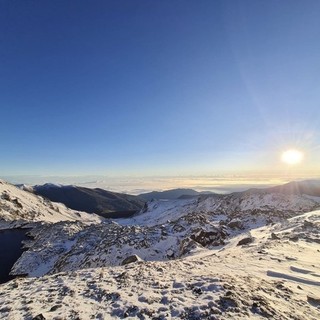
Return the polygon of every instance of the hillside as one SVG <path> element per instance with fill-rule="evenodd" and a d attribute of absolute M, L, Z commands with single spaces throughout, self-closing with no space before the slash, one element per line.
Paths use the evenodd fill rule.
<path fill-rule="evenodd" d="M 270 188 L 267 189 L 268 191 L 275 192 L 290 194 L 303 194 L 318 197 L 320 197 L 320 180 L 306 180 L 302 181 L 293 181 L 283 185 Z"/>
<path fill-rule="evenodd" d="M 202 194 L 212 194 L 212 192 L 199 192 L 192 189 L 185 189 L 182 188 L 178 189 L 174 189 L 162 191 L 154 191 L 147 193 L 140 194 L 139 197 L 145 199 L 146 201 L 157 200 L 165 199 L 169 200 L 173 200 L 181 198 L 190 198 L 198 196 Z"/>
<path fill-rule="evenodd" d="M 90 213 L 95 213 L 104 217 L 111 218 L 128 217 L 140 210 L 144 206 L 145 202 L 144 200 L 136 196 L 125 194 L 112 192 L 97 188 L 93 189 L 69 185 L 67 186 L 48 184 L 33 186 L 33 192 L 55 202 L 59 202 L 64 204 L 71 209 L 83 211 Z"/>
<path fill-rule="evenodd" d="M 84 212 L 76 211 L 66 208 L 63 204 L 55 203 L 26 191 L 20 189 L 4 181 L 0 180 L 0 228 L 4 228 L 16 226 L 29 222 L 40 222 L 55 223 L 61 221 L 71 221 L 94 222 L 96 223 L 101 221 L 101 218 L 96 215 L 90 215 Z"/>

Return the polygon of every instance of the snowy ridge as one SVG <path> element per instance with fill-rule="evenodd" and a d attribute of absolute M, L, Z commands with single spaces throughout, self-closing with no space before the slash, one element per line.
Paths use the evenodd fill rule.
<path fill-rule="evenodd" d="M 201 196 L 197 199 L 177 200 L 156 200 L 148 202 L 145 208 L 137 215 L 130 219 L 118 219 L 117 222 L 122 224 L 141 225 L 156 225 L 165 223 L 168 221 L 174 221 L 183 216 L 193 213 L 204 214 L 208 216 L 226 215 L 230 218 L 239 215 L 243 219 L 244 214 L 253 215 L 270 215 L 272 212 L 274 216 L 281 215 L 285 215 L 282 217 L 288 217 L 316 209 L 320 207 L 320 197 L 313 197 L 305 195 L 288 195 L 286 194 L 265 192 L 251 193 L 244 192 L 242 193 L 235 193 L 228 195 L 217 195 Z"/>
<path fill-rule="evenodd" d="M 61 221 L 75 221 L 80 220 L 86 222 L 92 222 L 97 223 L 101 221 L 101 218 L 96 215 L 92 215 L 82 212 L 78 212 L 67 208 L 63 205 L 58 203 L 53 203 L 50 201 L 41 197 L 20 189 L 11 184 L 0 180 L 0 229 L 13 227 L 17 227 L 28 222 L 40 222 L 53 223 Z"/>

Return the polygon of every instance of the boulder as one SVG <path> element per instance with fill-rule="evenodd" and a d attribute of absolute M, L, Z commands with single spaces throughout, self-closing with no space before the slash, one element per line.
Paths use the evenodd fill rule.
<path fill-rule="evenodd" d="M 129 256 L 122 261 L 121 264 L 121 265 L 125 265 L 139 261 L 143 261 L 142 260 L 139 256 L 135 255 L 130 255 L 132 256 Z"/>
<path fill-rule="evenodd" d="M 227 225 L 229 228 L 234 229 L 243 229 L 243 225 L 241 221 L 237 219 L 233 219 L 235 220 L 231 220 Z"/>
<path fill-rule="evenodd" d="M 279 240 L 280 239 L 276 234 L 272 232 L 271 235 L 271 239 L 274 240 Z"/>
<path fill-rule="evenodd" d="M 170 259 L 173 259 L 175 256 L 174 251 L 170 249 L 168 251 L 167 249 L 166 255 L 167 253 L 167 257 Z"/>
<path fill-rule="evenodd" d="M 200 244 L 188 237 L 188 238 L 183 239 L 180 244 L 179 253 L 180 251 L 180 256 L 184 256 L 189 254 L 193 251 L 198 249 L 199 248 L 203 248 Z"/>
<path fill-rule="evenodd" d="M 226 238 L 227 234 L 222 230 L 217 228 L 216 230 L 212 231 L 208 231 L 201 229 L 195 230 L 197 231 L 190 236 L 191 239 L 205 247 L 210 245 L 213 246 L 225 245 L 224 239 Z"/>
<path fill-rule="evenodd" d="M 312 295 L 308 295 L 307 297 L 307 301 L 312 305 L 317 307 L 320 306 L 320 297 L 319 297 Z"/>
<path fill-rule="evenodd" d="M 252 238 L 254 237 L 247 237 L 242 239 L 238 242 L 237 246 L 244 245 L 246 245 L 252 243 L 254 239 Z"/>
<path fill-rule="evenodd" d="M 32 320 L 45 320 L 46 318 L 42 315 L 44 314 L 38 314 L 38 315 L 32 318 Z"/>

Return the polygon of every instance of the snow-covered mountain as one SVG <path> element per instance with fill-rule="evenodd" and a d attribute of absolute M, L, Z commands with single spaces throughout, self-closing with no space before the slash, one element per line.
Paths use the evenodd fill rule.
<path fill-rule="evenodd" d="M 31 239 L 24 243 L 27 249 L 13 267 L 11 274 L 25 276 L 1 285 L 0 300 L 0 319 L 19 319 L 23 318 L 48 319 L 60 318 L 75 319 L 115 319 L 119 318 L 144 319 L 301 319 L 318 319 L 320 312 L 320 275 L 318 271 L 318 258 L 320 250 L 320 198 L 315 196 L 250 190 L 251 191 L 226 195 L 203 195 L 195 199 L 149 201 L 140 212 L 130 219 L 107 220 L 92 225 L 78 219 L 62 219 L 55 223 L 36 224 L 28 233 Z M 23 198 L 27 194 L 4 183 L 0 202 L 14 220 L 17 200 L 21 203 L 26 217 L 34 206 L 47 205 L 43 199 L 27 193 L 34 198 Z M 43 220 L 47 213 L 30 218 Z"/>
<path fill-rule="evenodd" d="M 28 232 L 33 239 L 28 242 L 27 246 L 29 250 L 24 253 L 14 266 L 12 273 L 17 274 L 42 275 L 91 267 L 114 266 L 120 265 L 129 256 L 136 255 L 143 260 L 150 261 L 159 261 L 180 258 L 207 249 L 211 249 L 225 245 L 236 235 L 250 232 L 251 229 L 282 221 L 296 215 L 320 208 L 320 198 L 311 198 L 299 195 L 274 194 L 266 193 L 237 193 L 232 195 L 216 196 L 204 196 L 195 200 L 152 201 L 137 215 L 130 219 L 119 219 L 115 222 L 108 221 L 100 224 L 89 226 L 81 222 L 62 222 L 52 225 L 40 226 Z"/>
<path fill-rule="evenodd" d="M 42 222 L 53 223 L 61 221 L 75 221 L 92 222 L 97 223 L 101 221 L 100 217 L 96 215 L 91 215 L 84 212 L 76 211 L 66 208 L 63 204 L 55 203 L 26 191 L 19 188 L 0 179 L 0 229 L 17 226 L 30 222 Z"/>

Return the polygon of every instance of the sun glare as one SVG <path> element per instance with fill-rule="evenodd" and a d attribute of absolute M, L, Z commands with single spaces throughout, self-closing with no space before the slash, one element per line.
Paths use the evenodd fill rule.
<path fill-rule="evenodd" d="M 300 151 L 295 149 L 291 149 L 283 152 L 281 156 L 281 160 L 285 163 L 291 165 L 295 165 L 301 163 L 302 159 L 303 161 L 304 154 Z"/>

